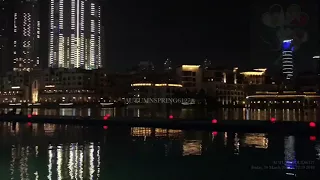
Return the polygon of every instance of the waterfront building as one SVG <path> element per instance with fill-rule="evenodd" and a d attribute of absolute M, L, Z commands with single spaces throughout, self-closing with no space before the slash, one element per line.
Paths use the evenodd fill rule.
<path fill-rule="evenodd" d="M 92 72 L 82 69 L 73 69 L 59 68 L 55 69 L 50 68 L 45 70 L 42 79 L 39 80 L 40 87 L 39 88 L 39 97 L 38 101 L 42 103 L 79 103 L 94 102 L 98 102 L 99 96 L 98 98 L 95 92 L 94 81 L 94 77 Z"/>
<path fill-rule="evenodd" d="M 203 71 L 203 76 L 202 89 L 205 90 L 206 94 L 210 96 L 216 97 L 218 101 L 219 102 L 223 105 L 234 105 L 243 104 L 243 101 L 245 97 L 244 91 L 242 83 L 238 81 L 238 68 L 236 67 L 232 69 L 222 68 L 209 68 L 205 71 Z"/>
<path fill-rule="evenodd" d="M 130 96 L 136 98 L 169 98 L 174 96 L 174 92 L 175 92 L 181 88 L 182 88 L 182 85 L 181 84 L 159 83 L 149 83 L 143 82 L 145 83 L 137 83 L 131 84 L 133 90 L 134 91 L 130 92 Z"/>
<path fill-rule="evenodd" d="M 181 85 L 182 83 L 182 85 L 185 90 L 198 92 L 201 88 L 202 82 L 202 71 L 200 67 L 200 65 L 183 65 L 179 67 L 178 67 L 176 71 L 178 80 Z"/>
<path fill-rule="evenodd" d="M 292 109 L 299 108 L 314 107 L 312 108 L 319 106 L 320 102 L 320 94 L 319 96 L 317 92 L 308 92 L 288 91 L 258 91 L 253 95 L 247 96 L 246 99 L 246 106 L 249 108 L 276 108 L 283 108 Z"/>
<path fill-rule="evenodd" d="M 265 84 L 266 76 L 266 70 L 268 69 L 264 68 L 259 68 L 261 69 L 255 69 L 252 71 L 241 72 L 240 74 L 243 75 L 244 78 L 243 81 L 244 84 L 252 85 L 252 84 L 256 85 L 258 84 L 262 85 L 260 84 Z"/>
<path fill-rule="evenodd" d="M 70 68 L 97 69 L 102 67 L 102 42 L 101 35 L 102 37 L 101 20 L 101 7 L 97 0 L 62 0 L 58 1 L 54 0 L 50 0 L 49 21 L 49 67 Z"/>

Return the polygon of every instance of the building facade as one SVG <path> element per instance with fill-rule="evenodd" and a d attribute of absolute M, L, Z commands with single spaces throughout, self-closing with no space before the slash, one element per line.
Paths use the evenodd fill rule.
<path fill-rule="evenodd" d="M 242 105 L 245 97 L 244 91 L 243 84 L 239 83 L 238 80 L 238 68 L 229 69 L 223 68 L 207 68 L 207 69 L 203 71 L 203 76 L 202 74 L 203 80 L 202 87 L 205 91 L 207 95 L 214 97 L 216 97 L 218 102 L 222 105 Z"/>
<path fill-rule="evenodd" d="M 37 0 L 25 0 L 17 2 L 14 8 L 14 14 L 13 21 L 14 19 L 13 30 L 13 71 L 30 71 L 39 67 L 40 63 L 39 52 L 40 30 L 40 23 L 38 10 L 38 4 Z"/>
<path fill-rule="evenodd" d="M 102 67 L 101 57 L 102 49 L 102 41 L 101 37 L 102 33 L 101 28 L 101 7 L 97 0 L 50 0 L 49 35 L 49 60 L 48 65 L 51 67 L 72 68 L 95 69 Z"/>
<path fill-rule="evenodd" d="M 176 72 L 179 83 L 182 84 L 183 88 L 190 91 L 198 91 L 201 89 L 202 81 L 202 71 L 200 67 L 200 65 L 183 65 L 180 67 L 178 67 Z"/>

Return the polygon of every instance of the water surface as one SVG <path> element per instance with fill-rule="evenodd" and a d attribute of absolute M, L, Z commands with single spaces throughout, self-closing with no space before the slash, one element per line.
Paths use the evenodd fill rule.
<path fill-rule="evenodd" d="M 316 170 L 319 170 L 320 148 L 320 142 L 310 137 L 294 136 L 281 136 L 269 134 L 254 134 L 223 132 L 189 131 L 173 130 L 155 128 L 119 127 L 87 127 L 46 124 L 18 124 L 14 127 L 11 123 L 0 123 L 0 144 L 1 148 L 0 159 L 0 173 L 3 179 L 54 179 L 99 179 L 104 180 L 109 179 L 122 180 L 165 179 L 169 180 L 208 179 L 288 179 L 298 178 L 303 179 L 315 177 Z"/>

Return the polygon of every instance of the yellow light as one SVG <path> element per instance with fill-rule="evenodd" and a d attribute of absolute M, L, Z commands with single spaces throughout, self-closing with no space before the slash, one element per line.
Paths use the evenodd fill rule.
<path fill-rule="evenodd" d="M 152 84 L 150 83 L 134 83 L 136 84 L 132 84 L 130 85 L 134 87 L 141 86 L 152 86 Z"/>
<path fill-rule="evenodd" d="M 168 84 L 168 86 L 173 87 L 184 87 L 180 84 Z"/>
<path fill-rule="evenodd" d="M 167 84 L 155 84 L 155 86 L 167 86 Z"/>
<path fill-rule="evenodd" d="M 238 69 L 238 67 L 234 67 L 233 72 L 236 72 Z"/>
<path fill-rule="evenodd" d="M 200 66 L 201 65 L 182 65 L 182 70 L 185 71 L 198 71 L 198 70 Z"/>
<path fill-rule="evenodd" d="M 304 94 L 318 94 L 315 92 L 304 92 Z"/>
<path fill-rule="evenodd" d="M 246 72 L 239 73 L 245 76 L 260 76 L 264 75 L 265 72 L 250 71 Z"/>
<path fill-rule="evenodd" d="M 318 95 L 314 96 L 316 95 L 311 96 L 309 95 L 253 95 L 245 97 L 248 99 L 249 98 L 292 98 L 299 97 L 310 98 L 314 97 L 315 98 L 320 98 L 320 96 Z"/>
<path fill-rule="evenodd" d="M 46 85 L 45 88 L 54 88 L 56 86 L 54 85 Z"/>
<path fill-rule="evenodd" d="M 254 71 L 265 72 L 266 72 L 267 68 L 257 68 L 259 69 L 254 69 Z"/>

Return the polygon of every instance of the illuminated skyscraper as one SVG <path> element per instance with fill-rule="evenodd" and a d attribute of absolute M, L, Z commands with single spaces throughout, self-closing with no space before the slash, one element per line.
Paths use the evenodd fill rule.
<path fill-rule="evenodd" d="M 49 10 L 50 15 L 49 26 L 49 61 L 48 63 L 50 67 L 95 69 L 102 67 L 101 58 L 101 46 L 102 42 L 101 35 L 101 8 L 97 0 L 50 0 L 50 6 Z"/>
<path fill-rule="evenodd" d="M 2 75 L 7 71 L 12 70 L 12 32 L 13 24 L 12 26 L 13 18 L 13 4 L 12 0 L 0 0 L 0 74 L 3 74 Z"/>
<path fill-rule="evenodd" d="M 13 71 L 30 71 L 38 67 L 40 63 L 39 57 L 39 53 L 38 49 L 39 47 L 40 31 L 40 23 L 38 9 L 38 4 L 37 0 L 24 0 L 17 2 L 14 8 L 13 25 Z"/>
<path fill-rule="evenodd" d="M 284 40 L 282 44 L 282 71 L 283 75 L 286 80 L 291 80 L 293 78 L 294 72 L 293 54 L 293 47 L 292 40 Z"/>

